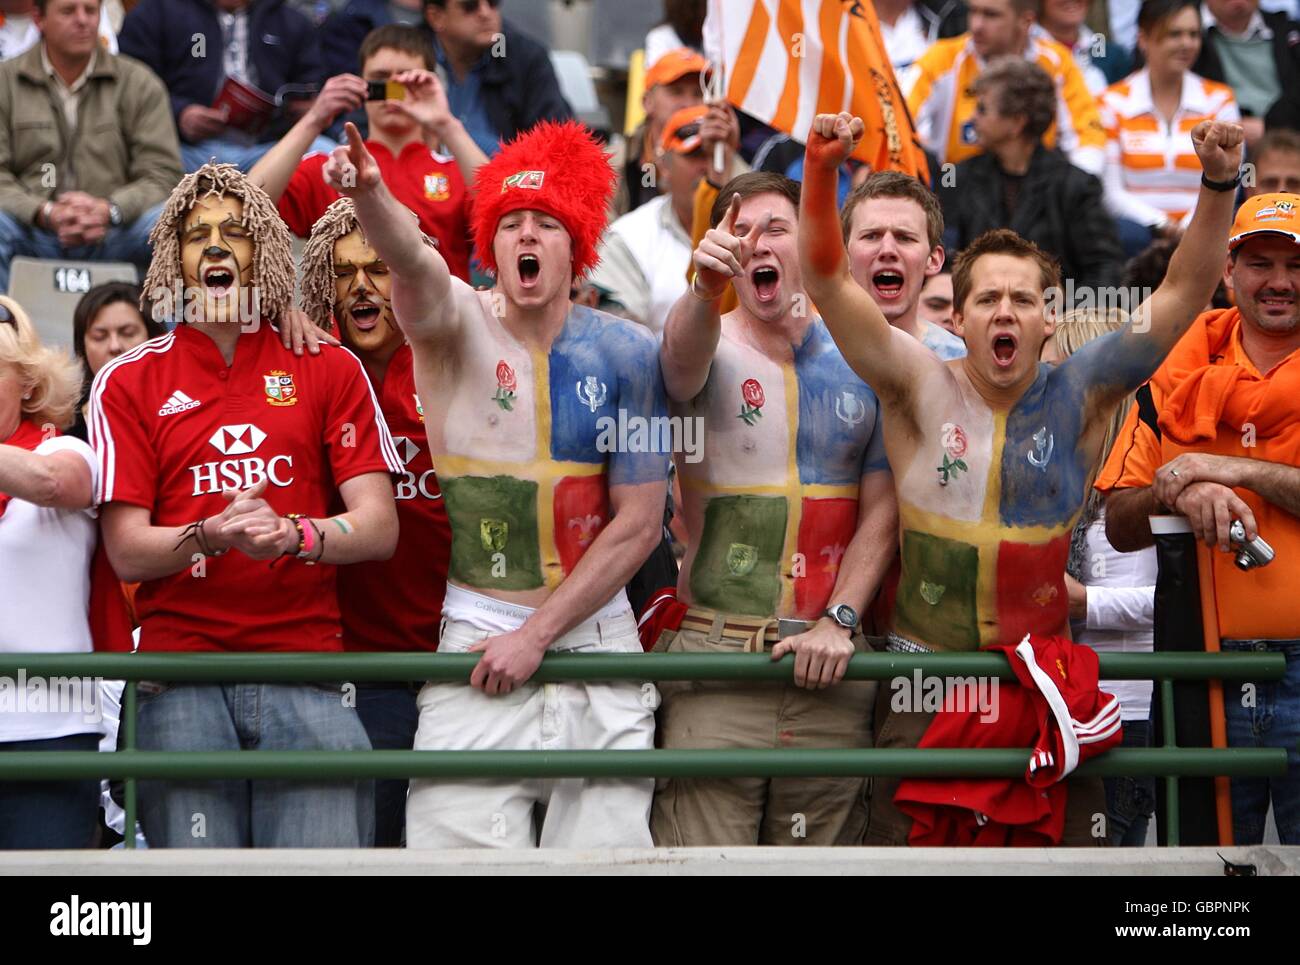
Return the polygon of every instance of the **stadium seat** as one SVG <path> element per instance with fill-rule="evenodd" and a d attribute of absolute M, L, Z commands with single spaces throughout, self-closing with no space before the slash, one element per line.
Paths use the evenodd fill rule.
<path fill-rule="evenodd" d="M 567 50 L 552 50 L 550 56 L 562 93 L 572 108 L 577 119 L 595 131 L 609 134 L 611 122 L 608 110 L 599 101 L 587 59 L 582 54 Z"/>
<path fill-rule="evenodd" d="M 137 268 L 129 262 L 85 261 L 16 257 L 12 260 L 8 295 L 19 303 L 28 312 L 43 343 L 72 348 L 73 338 L 72 321 L 76 305 L 84 293 L 96 285 L 112 281 L 139 282 Z"/>

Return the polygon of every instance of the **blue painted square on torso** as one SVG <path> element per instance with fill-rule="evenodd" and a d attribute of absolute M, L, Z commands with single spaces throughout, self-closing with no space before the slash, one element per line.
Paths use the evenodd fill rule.
<path fill-rule="evenodd" d="M 669 451 L 655 444 L 659 437 L 651 431 L 645 451 L 630 451 L 621 446 L 602 452 L 597 445 L 604 426 L 633 424 L 633 420 L 667 419 L 667 406 L 656 343 L 648 331 L 637 324 L 575 305 L 548 356 L 551 410 L 551 457 L 557 460 L 597 464 L 609 462 L 610 484 L 658 481 L 666 478 Z"/>
<path fill-rule="evenodd" d="M 1038 377 L 1008 414 L 1001 463 L 1002 481 L 999 514 L 1002 523 L 1014 526 L 1055 526 L 1067 522 L 1083 504 L 1085 483 L 1091 467 L 1085 464 L 1078 446 L 1084 426 L 1087 372 L 1077 367 L 1040 364 Z"/>
<path fill-rule="evenodd" d="M 801 484 L 856 485 L 864 473 L 889 467 L 884 458 L 880 405 L 873 390 L 855 374 L 843 358 L 822 321 L 818 318 L 810 327 L 803 343 L 795 352 L 794 365 L 799 388 L 799 402 L 796 459 Z"/>

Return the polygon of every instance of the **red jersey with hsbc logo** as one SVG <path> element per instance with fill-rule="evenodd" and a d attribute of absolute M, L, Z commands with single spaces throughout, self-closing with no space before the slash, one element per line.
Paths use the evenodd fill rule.
<path fill-rule="evenodd" d="M 469 229 L 469 199 L 464 180 L 453 158 L 438 154 L 421 142 L 408 143 L 395 158 L 383 144 L 369 139 L 365 145 L 375 159 L 384 182 L 397 200 L 416 214 L 422 231 L 437 242 L 438 249 L 453 274 L 468 282 L 471 244 Z M 321 171 L 329 155 L 316 152 L 300 162 L 278 203 L 279 212 L 292 231 L 301 238 L 309 236 L 314 224 L 340 195 L 325 183 Z"/>
<path fill-rule="evenodd" d="M 450 555 L 451 529 L 431 459 L 420 403 L 415 388 L 412 350 L 404 344 L 391 359 L 382 385 L 376 387 L 380 405 L 405 471 L 396 477 L 394 489 L 399 525 L 398 549 L 389 560 L 355 563 L 338 570 L 338 590 L 345 649 L 372 651 L 436 650 Z"/>
<path fill-rule="evenodd" d="M 368 472 L 399 472 L 401 463 L 359 360 L 345 349 L 323 346 L 320 356 L 295 357 L 265 320 L 256 331 L 241 334 L 229 367 L 210 337 L 186 325 L 150 341 L 105 366 L 92 387 L 88 425 L 100 466 L 98 501 L 127 503 L 149 509 L 154 526 L 179 526 L 221 513 L 227 504 L 222 488 L 246 488 L 268 479 L 263 497 L 276 512 L 327 517 L 339 483 Z M 190 567 L 166 578 L 142 582 L 135 600 L 142 628 L 140 650 L 316 651 L 342 649 L 334 565 L 308 566 L 293 558 L 281 558 L 274 567 L 233 550 L 205 560 L 201 576 Z"/>

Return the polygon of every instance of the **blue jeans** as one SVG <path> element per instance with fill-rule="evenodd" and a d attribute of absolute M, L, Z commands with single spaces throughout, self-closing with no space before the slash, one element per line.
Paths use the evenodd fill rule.
<path fill-rule="evenodd" d="M 134 263 L 142 274 L 147 270 L 152 257 L 148 236 L 164 208 L 161 202 L 129 224 L 110 229 L 100 243 L 66 248 L 60 244 L 56 235 L 0 212 L 0 292 L 8 292 L 11 259 L 16 256 L 101 261 L 128 261 Z"/>
<path fill-rule="evenodd" d="M 415 692 L 406 684 L 380 685 L 359 684 L 357 692 L 357 710 L 374 750 L 412 750 L 419 721 L 419 712 Z M 401 847 L 404 830 L 407 794 L 409 781 L 405 778 L 375 781 L 375 815 L 374 846 L 379 847 Z"/>
<path fill-rule="evenodd" d="M 0 783 L 0 850 L 55 849 L 76 849 L 89 847 L 96 827 L 100 789 L 100 780 L 92 778 L 81 780 L 47 781 L 17 781 Z M 61 751 L 97 751 L 101 734 L 79 734 L 50 739 L 0 743 L 0 752 Z"/>
<path fill-rule="evenodd" d="M 1103 779 L 1108 813 L 1109 845 L 1113 847 L 1141 847 L 1145 845 L 1149 821 L 1155 809 L 1155 777 L 1122 776 Z M 1144 748 L 1151 747 L 1151 720 L 1125 720 L 1122 724 L 1122 747 Z"/>
<path fill-rule="evenodd" d="M 306 780 L 141 781 L 139 791 L 141 822 L 150 847 L 362 847 L 370 844 L 373 813 L 371 782 L 333 782 Z M 369 750 L 370 745 L 355 709 L 345 705 L 343 689 L 337 684 L 153 684 L 140 687 L 137 743 L 140 750 L 176 751 L 285 750 Z"/>
<path fill-rule="evenodd" d="M 1221 647 L 1223 651 L 1278 652 L 1285 654 L 1286 668 L 1284 678 L 1278 682 L 1224 683 L 1224 698 L 1229 747 L 1269 747 L 1287 749 L 1287 773 L 1280 777 L 1233 778 L 1231 782 L 1234 840 L 1236 844 L 1262 843 L 1270 799 L 1280 842 L 1283 846 L 1300 844 L 1300 752 L 1296 749 L 1300 739 L 1300 640 L 1267 641 L 1259 640 L 1223 640 Z"/>
<path fill-rule="evenodd" d="M 275 140 L 248 145 L 231 140 L 213 138 L 193 144 L 182 141 L 180 147 L 182 166 L 187 173 L 195 171 L 210 160 L 234 164 L 246 173 L 275 145 Z M 309 147 L 305 155 L 320 152 L 329 154 L 339 143 L 327 137 L 318 136 Z"/>

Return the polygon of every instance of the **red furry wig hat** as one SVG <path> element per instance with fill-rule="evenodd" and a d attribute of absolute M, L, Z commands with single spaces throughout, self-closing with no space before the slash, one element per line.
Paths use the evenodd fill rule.
<path fill-rule="evenodd" d="M 617 179 L 607 155 L 587 129 L 573 120 L 560 123 L 542 121 L 504 146 L 490 161 L 479 168 L 475 181 L 472 219 L 475 244 L 479 261 L 489 272 L 497 273 L 493 242 L 500 219 L 512 210 L 529 209 L 547 213 L 563 224 L 572 240 L 572 265 L 574 273 L 583 275 L 597 264 L 596 246 L 606 225 L 606 210 Z"/>

